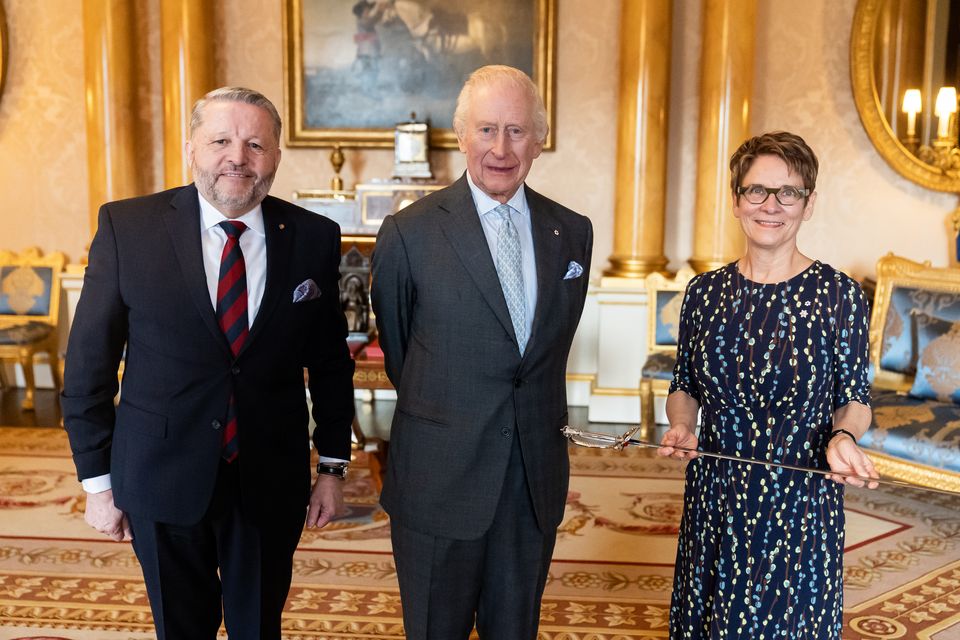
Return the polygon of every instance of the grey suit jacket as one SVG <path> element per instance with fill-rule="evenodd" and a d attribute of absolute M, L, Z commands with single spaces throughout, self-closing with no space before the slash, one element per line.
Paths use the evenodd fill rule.
<path fill-rule="evenodd" d="M 565 370 L 568 355 L 584 304 L 592 250 L 591 221 L 525 187 L 531 215 L 538 284 L 538 302 L 525 354 L 521 357 L 499 280 L 465 176 L 451 186 L 429 195 L 383 222 L 373 257 L 372 300 L 388 375 L 399 394 L 391 432 L 389 458 L 381 502 L 391 517 L 409 528 L 433 535 L 461 539 L 478 538 L 492 523 L 514 437 L 520 438 L 525 470 L 540 529 L 556 529 L 563 515 L 569 475 L 566 441 L 559 431 L 566 422 Z M 563 279 L 572 260 L 584 267 L 579 278 Z"/>

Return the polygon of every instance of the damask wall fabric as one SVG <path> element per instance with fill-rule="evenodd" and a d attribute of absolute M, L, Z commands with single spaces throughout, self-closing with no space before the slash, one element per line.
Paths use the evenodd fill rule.
<path fill-rule="evenodd" d="M 911 396 L 927 399 L 935 399 L 945 402 L 960 403 L 960 322 L 954 322 L 926 314 L 920 313 L 915 315 L 917 331 L 917 340 L 918 362 L 916 376 L 910 392 Z"/>

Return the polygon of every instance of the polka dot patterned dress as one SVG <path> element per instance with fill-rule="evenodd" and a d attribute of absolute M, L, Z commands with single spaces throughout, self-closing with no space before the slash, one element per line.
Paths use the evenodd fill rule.
<path fill-rule="evenodd" d="M 734 264 L 696 277 L 687 288 L 681 315 L 677 363 L 670 391 L 682 390 L 698 401 L 702 409 L 699 443 L 701 450 L 826 469 L 825 452 L 835 410 L 854 400 L 869 405 L 868 360 L 868 319 L 864 296 L 856 282 L 826 264 L 815 262 L 797 276 L 776 284 L 760 284 L 747 280 Z M 689 463 L 670 617 L 672 639 L 840 639 L 842 620 L 842 551 L 844 538 L 843 487 L 819 475 L 701 457 Z"/>

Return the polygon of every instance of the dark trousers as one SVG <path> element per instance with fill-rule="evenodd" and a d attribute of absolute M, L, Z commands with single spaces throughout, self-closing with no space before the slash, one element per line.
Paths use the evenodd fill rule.
<path fill-rule="evenodd" d="M 190 526 L 176 526 L 142 519 L 128 514 L 134 537 L 133 546 L 142 568 L 159 640 L 214 640 L 223 618 L 230 640 L 280 640 L 281 613 L 290 587 L 293 555 L 302 531 L 305 513 L 293 514 L 283 522 L 270 522 L 261 527 L 249 521 L 241 507 L 238 461 L 232 464 L 221 463 L 214 495 L 207 512 L 198 524 Z"/>
<path fill-rule="evenodd" d="M 541 600 L 556 539 L 556 531 L 541 532 L 537 523 L 526 480 L 519 443 L 515 437 L 503 489 L 493 523 L 483 536 L 475 540 L 457 540 L 427 535 L 395 522 L 391 523 L 392 541 L 400 588 L 405 632 L 408 640 L 466 640 L 475 624 L 480 638 L 490 640 L 534 640 L 537 635 Z"/>

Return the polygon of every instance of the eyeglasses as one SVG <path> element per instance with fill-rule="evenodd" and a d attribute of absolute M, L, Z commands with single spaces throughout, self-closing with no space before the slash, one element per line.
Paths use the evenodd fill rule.
<path fill-rule="evenodd" d="M 767 201 L 768 197 L 772 194 L 781 205 L 786 206 L 790 206 L 795 204 L 810 194 L 810 190 L 796 187 L 791 185 L 785 185 L 778 188 L 772 188 L 757 184 L 743 186 L 737 187 L 737 196 L 742 195 L 749 203 L 759 205 Z"/>

